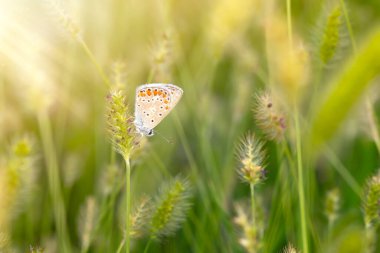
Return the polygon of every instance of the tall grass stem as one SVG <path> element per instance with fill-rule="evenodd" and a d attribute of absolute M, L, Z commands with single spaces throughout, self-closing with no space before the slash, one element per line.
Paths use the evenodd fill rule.
<path fill-rule="evenodd" d="M 301 135 L 300 131 L 298 110 L 295 105 L 295 118 L 296 144 L 297 160 L 298 182 L 298 187 L 299 203 L 300 211 L 301 225 L 302 245 L 303 253 L 308 253 L 308 244 L 307 227 L 306 220 L 305 199 L 304 180 L 303 175 L 302 154 L 301 139 Z M 292 30 L 291 9 L 291 0 L 287 0 L 286 6 L 287 6 L 287 22 L 288 28 L 289 46 L 291 50 L 293 45 Z"/>
<path fill-rule="evenodd" d="M 68 234 L 67 233 L 66 214 L 63 196 L 59 174 L 59 169 L 58 165 L 57 156 L 54 145 L 51 123 L 48 114 L 46 110 L 42 110 L 42 111 L 38 113 L 38 119 L 39 129 L 42 141 L 43 148 L 48 177 L 48 181 L 49 189 L 53 205 L 53 209 L 58 240 L 59 246 L 59 251 L 65 253 L 69 253 L 71 252 Z"/>
<path fill-rule="evenodd" d="M 150 237 L 148 243 L 147 242 L 146 246 L 144 250 L 144 253 L 147 253 L 150 247 L 151 243 L 153 239 L 154 238 Z"/>
<path fill-rule="evenodd" d="M 298 181 L 298 187 L 299 203 L 301 223 L 302 246 L 302 251 L 303 253 L 307 253 L 309 252 L 308 247 L 308 240 L 306 219 L 305 200 L 304 178 L 303 173 L 302 151 L 301 142 L 301 135 L 299 123 L 299 113 L 297 109 L 295 109 L 295 118 L 296 144 L 297 161 Z"/>
<path fill-rule="evenodd" d="M 255 207 L 254 190 L 254 184 L 252 183 L 250 183 L 250 190 L 251 204 L 251 208 L 252 222 L 252 226 L 256 226 L 255 217 Z"/>
<path fill-rule="evenodd" d="M 380 155 L 380 141 L 379 130 L 376 118 L 376 113 L 375 115 L 374 109 L 371 102 L 369 98 L 367 96 L 366 103 L 366 109 L 368 117 L 368 121 L 371 134 L 376 146 L 379 153 Z"/>
<path fill-rule="evenodd" d="M 362 196 L 362 191 L 360 186 L 353 176 L 350 173 L 347 169 L 338 158 L 335 154 L 330 148 L 326 148 L 325 154 L 327 158 L 337 171 L 351 188 L 359 197 Z"/>
<path fill-rule="evenodd" d="M 350 38 L 354 53 L 358 52 L 357 51 L 357 48 L 356 43 L 354 37 L 353 31 L 350 20 L 348 14 L 348 13 L 344 0 L 340 0 L 341 7 L 343 11 L 347 28 L 349 33 Z"/>
<path fill-rule="evenodd" d="M 121 252 L 123 247 L 125 243 L 125 240 L 122 240 L 116 252 L 116 253 L 120 253 Z"/>
<path fill-rule="evenodd" d="M 288 32 L 289 44 L 291 48 L 293 44 L 292 31 L 292 26 L 291 9 L 291 0 L 287 0 L 286 4 L 287 16 L 287 20 Z"/>
<path fill-rule="evenodd" d="M 82 38 L 78 38 L 78 41 L 91 61 L 94 65 L 98 73 L 106 85 L 108 89 L 111 88 L 111 83 L 101 67 L 100 66 L 92 52 L 89 48 L 86 43 Z"/>
<path fill-rule="evenodd" d="M 130 224 L 130 219 L 131 199 L 131 181 L 130 183 L 131 171 L 130 160 L 129 156 L 125 156 L 124 158 L 126 165 L 126 211 L 126 240 L 125 238 L 126 246 L 126 253 L 129 253 L 130 251 L 130 229 L 131 231 Z"/>

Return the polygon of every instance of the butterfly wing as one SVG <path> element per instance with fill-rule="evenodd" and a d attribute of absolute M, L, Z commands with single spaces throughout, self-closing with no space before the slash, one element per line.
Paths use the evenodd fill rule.
<path fill-rule="evenodd" d="M 182 89 L 174 85 L 168 84 L 147 84 L 138 87 L 136 91 L 135 116 L 137 124 L 136 125 L 142 132 L 146 132 L 152 129 L 158 125 L 169 113 L 179 101 L 183 93 Z"/>
<path fill-rule="evenodd" d="M 178 102 L 182 96 L 183 92 L 183 90 L 177 86 L 170 84 L 166 84 L 165 87 L 166 88 L 170 91 L 171 99 L 171 108 L 174 108 L 175 106 Z"/>

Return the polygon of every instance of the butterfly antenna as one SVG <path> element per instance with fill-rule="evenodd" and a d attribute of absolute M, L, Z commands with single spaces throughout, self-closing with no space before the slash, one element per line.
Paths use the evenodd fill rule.
<path fill-rule="evenodd" d="M 174 143 L 173 140 L 167 138 L 159 132 L 157 131 L 155 131 L 155 133 L 165 140 L 167 143 L 172 144 Z"/>

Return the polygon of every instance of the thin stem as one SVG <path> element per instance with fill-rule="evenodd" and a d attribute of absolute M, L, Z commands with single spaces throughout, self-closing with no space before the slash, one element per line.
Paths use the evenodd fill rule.
<path fill-rule="evenodd" d="M 122 241 L 119 246 L 116 253 L 120 253 L 125 243 L 125 239 L 123 240 Z"/>
<path fill-rule="evenodd" d="M 105 85 L 106 83 L 108 89 L 111 87 L 111 84 L 108 78 L 98 63 L 95 57 L 85 42 L 82 38 L 78 38 L 77 40 L 82 47 L 89 58 L 94 65 L 98 73 L 101 77 Z"/>
<path fill-rule="evenodd" d="M 89 248 L 89 246 L 85 246 L 87 247 L 81 247 L 81 251 L 79 252 L 83 253 L 87 253 Z"/>
<path fill-rule="evenodd" d="M 354 37 L 353 31 L 350 20 L 348 14 L 348 13 L 344 0 L 340 0 L 340 2 L 344 15 L 347 28 L 349 32 L 350 38 L 354 53 L 358 52 L 357 51 L 356 43 Z"/>
<path fill-rule="evenodd" d="M 67 232 L 66 215 L 64 201 L 61 186 L 61 182 L 59 178 L 59 170 L 57 158 L 55 150 L 52 131 L 51 127 L 51 123 L 47 114 L 47 110 L 42 110 L 38 115 L 38 119 L 39 129 L 42 141 L 48 178 L 49 191 L 52 199 L 56 230 L 57 230 L 57 235 L 59 242 L 60 252 L 66 253 L 67 252 L 71 252 L 70 246 L 69 239 Z"/>
<path fill-rule="evenodd" d="M 298 181 L 298 189 L 300 213 L 301 223 L 302 245 L 302 252 L 306 253 L 310 252 L 308 250 L 308 243 L 307 226 L 306 221 L 305 198 L 304 180 L 303 171 L 302 157 L 301 136 L 299 122 L 299 118 L 298 111 L 296 108 L 295 113 L 295 120 L 296 142 L 297 161 Z"/>
<path fill-rule="evenodd" d="M 333 224 L 334 223 L 332 219 L 330 218 L 328 218 L 328 219 L 327 236 L 326 234 L 327 238 L 327 245 L 330 245 L 331 241 L 332 232 Z"/>
<path fill-rule="evenodd" d="M 295 120 L 296 142 L 297 163 L 298 181 L 298 188 L 299 202 L 300 214 L 301 224 L 302 246 L 302 253 L 309 253 L 308 244 L 307 226 L 306 221 L 305 198 L 304 179 L 303 173 L 302 154 L 301 139 L 301 135 L 299 123 L 299 118 L 298 111 L 295 104 Z M 287 0 L 287 22 L 288 28 L 289 44 L 291 50 L 293 45 L 292 32 L 291 9 L 291 0 Z"/>
<path fill-rule="evenodd" d="M 148 243 L 147 242 L 146 246 L 144 250 L 144 253 L 147 253 L 151 244 L 153 238 L 151 237 L 150 236 Z"/>
<path fill-rule="evenodd" d="M 3 74 L 0 80 L 0 112 L 3 113 L 3 109 L 7 108 L 6 107 L 7 99 L 6 101 L 5 89 L 5 85 L 4 76 Z M 0 135 L 0 143 L 1 143 L 4 137 L 3 135 L 4 134 Z M 1 69 L 2 71 L 2 68 Z"/>
<path fill-rule="evenodd" d="M 112 149 L 109 151 L 111 152 L 110 155 L 110 161 L 111 165 L 115 165 L 116 159 L 116 152 Z"/>
<path fill-rule="evenodd" d="M 124 158 L 126 165 L 126 193 L 125 191 L 126 197 L 126 240 L 125 238 L 126 244 L 126 253 L 129 253 L 130 251 L 130 219 L 131 199 L 131 188 L 130 175 L 131 173 L 130 160 L 129 156 L 124 157 Z"/>
<path fill-rule="evenodd" d="M 151 83 L 155 72 L 154 67 L 152 67 L 149 73 L 147 81 L 148 84 Z"/>
<path fill-rule="evenodd" d="M 288 162 L 288 168 L 286 172 L 291 173 L 291 177 L 293 178 L 297 178 L 297 174 L 295 170 L 291 168 L 296 168 L 297 165 L 296 165 L 287 142 L 285 140 L 281 143 L 283 143 L 283 152 L 282 156 L 286 155 L 284 156 L 287 158 Z M 286 184 L 285 182 L 286 187 L 290 187 L 289 188 L 285 188 L 285 190 L 291 190 L 290 186 L 291 188 L 290 180 L 285 180 Z M 279 161 L 281 161 L 280 159 Z M 288 176 L 287 178 L 289 178 Z"/>
<path fill-rule="evenodd" d="M 292 35 L 292 27 L 291 10 L 291 0 L 287 0 L 286 4 L 287 14 L 287 20 L 288 32 L 289 44 L 291 48 L 293 44 Z"/>
<path fill-rule="evenodd" d="M 250 183 L 250 189 L 251 205 L 251 209 L 252 221 L 252 225 L 255 226 L 255 206 L 254 191 L 254 184 Z"/>
<path fill-rule="evenodd" d="M 289 163 L 289 166 L 292 168 L 296 167 L 295 166 L 294 160 L 291 153 L 288 145 L 286 141 L 284 139 L 283 144 L 283 152 L 285 155 Z M 293 176 L 296 176 L 294 173 Z"/>
<path fill-rule="evenodd" d="M 374 140 L 376 146 L 379 153 L 380 155 L 380 141 L 379 130 L 377 126 L 376 114 L 375 113 L 373 107 L 369 98 L 366 99 L 366 104 L 369 126 L 371 133 L 372 137 Z"/>
<path fill-rule="evenodd" d="M 350 173 L 347 169 L 338 158 L 330 148 L 326 148 L 325 150 L 325 154 L 330 163 L 332 164 L 337 171 L 351 188 L 358 196 L 361 196 L 362 191 L 360 186 L 353 176 Z"/>

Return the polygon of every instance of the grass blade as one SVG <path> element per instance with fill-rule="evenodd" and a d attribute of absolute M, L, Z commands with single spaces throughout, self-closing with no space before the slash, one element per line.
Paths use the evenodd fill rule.
<path fill-rule="evenodd" d="M 365 42 L 356 55 L 351 59 L 343 70 L 333 82 L 331 86 L 332 88 L 319 110 L 317 112 L 311 126 L 311 142 L 314 147 L 318 147 L 332 137 L 346 118 L 351 110 L 358 101 L 365 90 L 371 83 L 374 78 L 380 74 L 380 27 L 377 27 Z"/>

